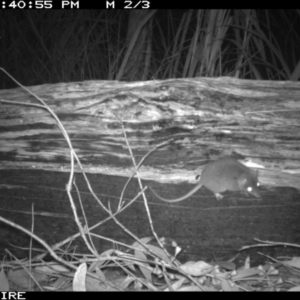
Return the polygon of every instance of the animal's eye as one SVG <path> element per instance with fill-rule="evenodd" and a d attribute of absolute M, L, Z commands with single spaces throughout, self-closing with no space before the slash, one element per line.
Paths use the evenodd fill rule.
<path fill-rule="evenodd" d="M 247 190 L 249 192 L 253 191 L 252 190 L 252 187 L 248 187 Z"/>
<path fill-rule="evenodd" d="M 257 186 L 260 186 L 259 182 L 257 182 Z"/>

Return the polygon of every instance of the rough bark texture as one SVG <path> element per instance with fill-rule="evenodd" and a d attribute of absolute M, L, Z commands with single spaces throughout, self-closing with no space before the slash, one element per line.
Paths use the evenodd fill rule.
<path fill-rule="evenodd" d="M 260 167 L 260 180 L 263 185 L 299 187 L 300 171 L 299 149 L 300 129 L 300 83 L 238 80 L 230 78 L 199 78 L 189 79 L 128 83 L 91 81 L 79 83 L 65 83 L 32 87 L 31 91 L 41 97 L 57 115 L 66 129 L 71 139 L 73 147 L 80 158 L 87 172 L 115 175 L 130 176 L 133 170 L 131 157 L 127 148 L 119 119 L 123 121 L 129 142 L 137 161 L 155 145 L 167 140 L 172 140 L 169 144 L 153 153 L 140 169 L 141 178 L 170 182 L 176 182 L 194 179 L 195 169 L 209 159 L 231 154 L 243 158 L 249 158 Z M 69 149 L 53 117 L 44 109 L 28 106 L 7 104 L 3 102 L 1 106 L 2 131 L 0 149 L 2 157 L 2 168 L 31 168 L 49 170 L 69 170 Z M 28 103 L 38 103 L 34 98 L 22 89 L 0 91 L 1 100 Z"/>
<path fill-rule="evenodd" d="M 192 188 L 187 182 L 195 183 L 195 177 L 208 160 L 228 155 L 247 161 L 249 165 L 258 169 L 262 190 L 263 202 L 247 202 L 216 201 L 212 193 L 202 188 L 194 197 L 202 201 L 188 200 L 180 205 L 171 205 L 158 201 L 147 191 L 152 210 L 152 215 L 158 227 L 159 234 L 177 239 L 189 246 L 191 254 L 201 247 L 201 251 L 213 248 L 232 249 L 251 241 L 257 231 L 269 240 L 274 232 L 274 219 L 284 215 L 284 219 L 293 222 L 299 218 L 299 205 L 300 159 L 300 84 L 288 82 L 251 81 L 228 78 L 194 78 L 130 83 L 92 81 L 76 83 L 63 83 L 31 87 L 30 90 L 44 100 L 59 118 L 69 135 L 73 146 L 86 172 L 99 175 L 90 176 L 94 188 L 109 200 L 118 199 L 127 178 L 135 172 L 126 143 L 120 120 L 127 134 L 128 141 L 137 162 L 156 145 L 168 140 L 169 142 L 152 153 L 138 170 L 141 179 L 157 181 L 149 183 L 164 197 L 173 198 L 181 196 Z M 41 186 L 45 186 L 44 192 L 40 194 L 40 200 L 45 196 L 44 205 L 66 198 L 58 208 L 54 205 L 47 208 L 41 204 L 39 211 L 65 212 L 73 220 L 67 197 L 57 193 L 57 188 L 63 190 L 68 178 L 62 172 L 54 175 L 53 171 L 70 172 L 70 150 L 53 117 L 44 109 L 29 105 L 18 105 L 18 101 L 27 104 L 40 104 L 27 92 L 19 88 L 0 91 L 1 106 L 0 145 L 1 182 L 2 210 L 11 209 L 29 212 L 34 195 Z M 123 213 L 125 225 L 131 220 L 138 228 L 135 232 L 140 237 L 150 234 L 147 229 L 141 230 L 139 223 L 147 224 L 141 201 L 132 211 Z M 295 227 L 289 235 L 283 221 L 279 221 L 283 228 L 277 228 L 274 238 L 294 241 Z M 84 203 L 91 219 L 94 212 L 101 219 L 101 208 L 88 208 L 88 199 Z M 140 191 L 135 180 L 126 197 L 130 199 Z M 50 223 L 59 227 L 68 222 L 62 217 Z M 237 200 L 243 198 L 239 193 L 224 193 Z M 176 183 L 163 191 L 161 183 Z M 68 231 L 58 231 L 57 242 Z M 28 202 L 20 201 L 23 195 Z M 279 212 L 273 214 L 277 206 Z M 285 189 L 290 186 L 297 189 Z M 187 205 L 198 206 L 192 208 Z"/>

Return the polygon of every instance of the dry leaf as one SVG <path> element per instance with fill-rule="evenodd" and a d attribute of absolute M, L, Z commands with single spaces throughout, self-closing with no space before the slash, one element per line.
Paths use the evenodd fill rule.
<path fill-rule="evenodd" d="M 73 291 L 86 291 L 86 287 L 85 284 L 87 267 L 86 263 L 82 263 L 77 269 L 74 276 L 73 281 Z"/>
<path fill-rule="evenodd" d="M 179 267 L 180 269 L 190 275 L 195 276 L 200 276 L 208 273 L 212 271 L 214 267 L 212 265 L 208 264 L 203 261 L 193 262 L 194 261 L 189 261 Z"/>
<path fill-rule="evenodd" d="M 3 267 L 0 273 L 0 291 L 4 292 L 9 291 L 9 283 L 6 276 Z"/>
<path fill-rule="evenodd" d="M 30 275 L 23 269 L 19 269 L 14 271 L 10 269 L 7 275 L 8 279 L 18 286 L 23 288 L 32 289 L 35 284 L 32 278 L 30 278 Z M 32 270 L 31 274 L 37 282 L 45 281 L 47 277 L 47 275 L 37 272 L 33 271 Z M 30 284 L 31 281 L 31 286 Z"/>

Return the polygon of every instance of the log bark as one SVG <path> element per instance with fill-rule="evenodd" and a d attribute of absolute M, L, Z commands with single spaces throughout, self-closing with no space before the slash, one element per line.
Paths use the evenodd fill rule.
<path fill-rule="evenodd" d="M 240 193 L 232 193 L 222 201 L 216 201 L 212 192 L 202 189 L 193 199 L 174 205 L 160 202 L 150 191 L 146 191 L 153 223 L 158 236 L 175 239 L 184 250 L 183 261 L 208 257 L 212 251 L 216 257 L 231 257 L 239 247 L 252 243 L 254 238 L 294 243 L 298 242 L 299 192 L 290 187 L 299 188 L 300 168 L 299 150 L 300 84 L 291 82 L 252 81 L 229 78 L 195 78 L 142 82 L 91 81 L 85 82 L 51 84 L 28 88 L 45 101 L 58 117 L 69 134 L 73 146 L 86 172 L 93 190 L 103 202 L 115 207 L 128 177 L 134 173 L 133 163 L 124 136 L 123 125 L 136 162 L 157 145 L 166 142 L 146 159 L 139 170 L 141 178 L 157 181 L 149 183 L 161 195 L 167 198 L 180 197 L 192 188 L 186 181 L 193 182 L 206 161 L 226 155 L 231 155 L 246 161 L 259 170 L 259 179 L 262 185 L 264 202 L 241 201 L 233 205 L 232 199 L 240 199 Z M 62 240 L 78 231 L 65 189 L 70 169 L 70 150 L 54 119 L 44 108 L 31 106 L 39 102 L 25 90 L 19 88 L 0 91 L 0 214 L 30 230 L 34 203 L 35 233 L 51 244 Z M 141 198 L 118 216 L 119 221 L 139 237 L 152 235 Z M 89 226 L 105 219 L 107 215 L 91 195 L 81 175 L 76 174 L 76 181 Z M 102 224 L 95 233 L 129 244 L 134 242 L 113 221 Z M 3 248 L 12 243 L 25 248 L 30 244 L 27 237 L 2 224 L 0 228 Z M 124 197 L 125 201 L 133 199 L 139 191 L 138 181 L 133 179 Z M 101 239 L 95 241 L 99 253 L 110 248 L 112 243 Z M 269 255 L 293 256 L 280 250 Z M 83 253 L 82 242 L 76 240 Z M 0 256 L 4 255 L 4 249 L 0 249 Z M 268 251 L 276 251 L 270 246 Z M 169 186 L 163 183 L 176 183 Z M 73 188 L 73 194 L 76 199 L 76 192 Z"/>
<path fill-rule="evenodd" d="M 186 181 L 195 182 L 195 175 L 200 173 L 201 166 L 208 161 L 228 154 L 248 162 L 250 166 L 259 169 L 259 179 L 262 185 L 275 187 L 284 186 L 299 188 L 300 176 L 300 84 L 293 82 L 282 82 L 241 80 L 223 77 L 224 78 L 199 78 L 141 82 L 92 81 L 52 84 L 29 87 L 29 90 L 45 101 L 58 117 L 69 134 L 73 146 L 83 165 L 86 172 L 130 177 L 134 171 L 122 128 L 120 119 L 127 134 L 128 141 L 137 162 L 151 149 L 157 144 L 170 140 L 166 145 L 153 152 L 140 168 L 139 173 L 142 178 L 171 183 Z M 0 91 L 1 104 L 0 108 L 1 126 L 0 141 L 1 169 L 34 169 L 70 171 L 70 151 L 53 117 L 44 109 L 30 105 L 40 103 L 31 95 L 21 88 Z"/>

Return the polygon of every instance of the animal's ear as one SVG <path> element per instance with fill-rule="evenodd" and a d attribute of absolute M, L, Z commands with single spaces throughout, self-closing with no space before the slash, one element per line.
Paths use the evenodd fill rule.
<path fill-rule="evenodd" d="M 238 178 L 238 183 L 240 191 L 241 190 L 245 190 L 245 186 L 247 182 L 247 176 L 246 178 L 245 174 L 241 174 Z"/>
<path fill-rule="evenodd" d="M 257 180 L 258 176 L 258 170 L 254 169 L 250 169 L 250 171 L 253 177 L 254 176 Z"/>

